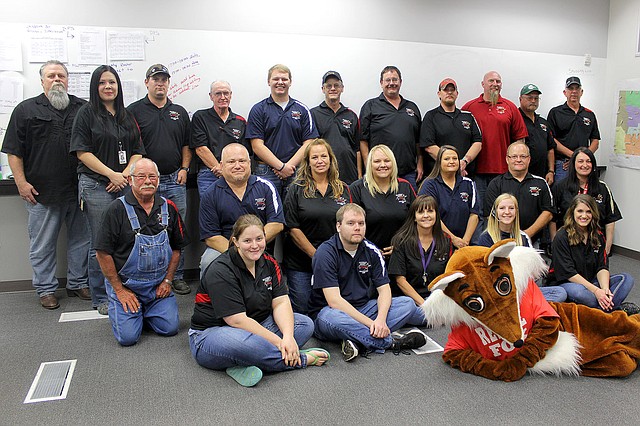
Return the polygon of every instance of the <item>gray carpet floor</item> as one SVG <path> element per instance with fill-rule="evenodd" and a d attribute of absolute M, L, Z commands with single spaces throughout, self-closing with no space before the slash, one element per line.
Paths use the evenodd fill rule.
<path fill-rule="evenodd" d="M 187 333 L 195 291 L 190 295 L 178 297 L 181 321 L 180 334 L 166 339 L 145 331 L 138 345 L 126 348 L 119 347 L 112 335 L 108 319 L 59 323 L 60 313 L 87 310 L 91 304 L 59 293 L 61 308 L 50 312 L 41 308 L 34 292 L 0 293 L 0 425 L 167 424 L 213 424 L 230 425 L 253 424 L 284 425 L 305 424 L 568 424 L 638 424 L 640 417 L 638 398 L 640 375 L 638 371 L 626 379 L 560 378 L 526 376 L 516 383 L 495 382 L 454 370 L 442 362 L 441 354 L 414 355 L 372 354 L 369 359 L 361 357 L 348 364 L 343 361 L 337 344 L 322 344 L 312 339 L 306 346 L 325 346 L 333 357 L 326 366 L 265 376 L 256 387 L 247 389 L 238 385 L 223 372 L 212 371 L 199 367 L 190 356 Z M 66 399 L 29 404 L 22 404 L 41 362 L 77 359 L 77 364 Z M 640 280 L 640 263 L 618 255 L 611 258 L 611 271 L 624 270 Z M 447 329 L 426 330 L 428 335 L 443 346 L 446 341 Z M 628 300 L 640 302 L 640 288 L 636 287 Z"/>

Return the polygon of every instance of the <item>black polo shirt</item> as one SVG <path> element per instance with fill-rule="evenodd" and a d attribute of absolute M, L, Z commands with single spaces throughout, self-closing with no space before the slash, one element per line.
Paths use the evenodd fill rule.
<path fill-rule="evenodd" d="M 607 184 L 603 181 L 598 181 L 598 185 L 588 188 L 588 195 L 592 196 L 597 203 L 600 218 L 599 223 L 602 230 L 606 225 L 622 219 L 621 213 Z M 554 198 L 555 210 L 554 219 L 559 227 L 563 225 L 564 220 L 564 216 L 570 205 L 573 199 L 578 193 L 571 190 L 571 183 L 569 178 L 566 178 L 553 185 L 552 192 Z"/>
<path fill-rule="evenodd" d="M 232 315 L 245 312 L 247 316 L 260 323 L 272 314 L 272 300 L 288 294 L 288 289 L 282 278 L 280 267 L 274 258 L 265 253 L 255 264 L 255 277 L 248 271 L 242 259 L 234 246 L 215 259 L 201 280 L 196 293 L 194 311 L 191 321 L 191 328 L 197 330 L 204 330 L 210 327 L 223 326 L 227 325 L 223 318 Z"/>
<path fill-rule="evenodd" d="M 134 246 L 135 240 L 135 233 L 131 227 L 125 207 L 120 200 L 116 199 L 108 206 L 103 215 L 102 225 L 98 232 L 97 239 L 93 248 L 103 251 L 113 257 L 117 272 L 124 266 Z M 156 193 L 153 206 L 149 216 L 130 190 L 125 194 L 125 201 L 133 206 L 141 226 L 140 233 L 146 235 L 155 235 L 161 232 L 163 228 L 161 221 L 161 207 L 164 201 Z M 169 220 L 167 230 L 172 250 L 178 250 L 186 246 L 189 242 L 184 224 L 178 212 L 176 205 L 171 201 L 167 200 L 168 204 Z"/>
<path fill-rule="evenodd" d="M 17 156 L 23 160 L 25 179 L 40 193 L 34 197 L 38 203 L 49 204 L 72 202 L 77 200 L 77 156 L 69 154 L 69 149 L 73 123 L 76 114 L 86 101 L 69 94 L 69 105 L 62 111 L 57 110 L 51 106 L 47 97 L 43 93 L 36 97 L 24 100 L 14 108 L 5 133 L 2 152 Z"/>
<path fill-rule="evenodd" d="M 105 165 L 115 172 L 123 172 L 133 154 L 145 155 L 146 153 L 136 122 L 132 114 L 126 111 L 127 117 L 124 123 L 118 123 L 115 117 L 105 111 L 95 113 L 90 104 L 85 104 L 78 112 L 74 121 L 70 148 L 70 152 L 85 151 L 93 154 Z M 81 162 L 78 162 L 78 172 L 105 183 L 109 182 L 108 178 L 95 172 Z M 120 163 L 118 154 L 121 149 L 126 153 L 125 164 Z"/>
<path fill-rule="evenodd" d="M 415 192 L 410 184 L 407 180 L 398 178 L 398 191 L 393 194 L 390 190 L 383 194 L 377 193 L 373 197 L 365 185 L 364 179 L 360 179 L 351 184 L 350 187 L 353 199 L 353 203 L 360 205 L 366 212 L 366 237 L 381 249 L 391 246 L 391 240 L 406 218 L 410 206 L 416 197 Z"/>
<path fill-rule="evenodd" d="M 608 270 L 609 268 L 605 247 L 605 240 L 603 235 L 599 232 L 600 247 L 596 250 L 590 245 L 582 243 L 575 245 L 570 245 L 567 232 L 563 227 L 557 233 L 552 243 L 552 263 L 551 265 L 556 283 L 560 283 L 567 282 L 569 278 L 577 274 L 589 281 L 593 282 L 598 272 L 603 269 Z"/>
<path fill-rule="evenodd" d="M 449 236 L 445 234 L 447 243 L 447 247 L 442 253 L 437 252 L 434 247 L 434 252 L 426 270 L 426 285 L 423 276 L 424 270 L 420 253 L 418 245 L 410 245 L 406 243 L 394 248 L 389 264 L 389 275 L 392 279 L 391 289 L 394 296 L 401 296 L 405 295 L 395 281 L 395 277 L 400 276 L 404 276 L 409 283 L 421 297 L 425 298 L 429 296 L 430 292 L 427 287 L 433 279 L 444 273 L 447 264 L 453 252 L 453 247 L 452 242 Z M 427 260 L 431 246 L 427 250 L 423 250 L 425 262 Z M 436 244 L 435 239 L 431 245 Z"/>
<path fill-rule="evenodd" d="M 340 179 L 349 184 L 358 179 L 357 168 L 357 160 L 356 153 L 360 151 L 359 144 L 361 138 L 360 133 L 360 124 L 357 115 L 350 109 L 341 104 L 337 112 L 335 112 L 323 101 L 319 106 L 311 109 L 311 113 L 315 122 L 320 138 L 326 139 L 331 146 L 338 163 Z"/>
<path fill-rule="evenodd" d="M 398 175 L 404 175 L 417 170 L 416 146 L 420 141 L 421 114 L 416 104 L 402 97 L 398 110 L 387 100 L 382 92 L 379 97 L 370 99 L 362 106 L 360 116 L 362 139 L 367 141 L 369 148 L 381 144 L 387 145 L 393 151 L 398 167 Z"/>
<path fill-rule="evenodd" d="M 591 139 L 600 139 L 600 135 L 596 118 L 595 113 L 581 105 L 577 113 L 565 103 L 550 109 L 547 119 L 551 127 L 554 137 L 560 141 L 564 146 L 572 151 L 579 147 L 589 147 Z M 567 158 L 560 153 L 556 153 L 556 160 Z"/>
<path fill-rule="evenodd" d="M 545 177 L 549 169 L 547 156 L 549 150 L 555 149 L 556 144 L 548 122 L 539 115 L 534 113 L 536 119 L 533 121 L 519 108 L 521 114 L 527 128 L 528 135 L 524 140 L 530 151 L 530 159 L 529 172 L 534 175 Z"/>
<path fill-rule="evenodd" d="M 229 144 L 234 143 L 239 143 L 248 148 L 250 147 L 245 138 L 246 124 L 246 120 L 241 116 L 234 113 L 229 109 L 229 114 L 226 121 L 223 121 L 213 107 L 196 111 L 192 117 L 190 147 L 193 149 L 203 146 L 208 147 L 218 161 L 220 161 L 222 149 Z M 203 162 L 198 158 L 199 165 Z"/>
<path fill-rule="evenodd" d="M 304 187 L 296 184 L 290 185 L 284 204 L 285 220 L 288 228 L 299 228 L 315 249 L 336 232 L 336 213 L 340 207 L 352 202 L 349 187 L 343 183 L 343 194 L 335 199 L 331 186 L 327 187 L 324 197 L 317 189 L 314 198 L 305 198 L 304 193 Z M 296 245 L 291 237 L 286 237 L 284 247 L 284 261 L 286 267 L 298 271 L 311 272 L 311 258 Z"/>
<path fill-rule="evenodd" d="M 528 228 L 536 221 L 540 214 L 544 211 L 554 212 L 553 201 L 550 188 L 545 180 L 541 177 L 528 173 L 521 182 L 514 178 L 509 171 L 494 178 L 489 184 L 486 191 L 483 212 L 487 218 L 495 201 L 498 196 L 504 193 L 512 194 L 518 200 L 520 228 L 524 230 Z"/>
<path fill-rule="evenodd" d="M 438 107 L 427 112 L 423 118 L 420 133 L 420 147 L 424 149 L 431 146 L 453 145 L 457 149 L 461 160 L 474 142 L 482 142 L 482 135 L 479 127 L 472 113 L 455 108 L 455 111 L 450 113 L 445 111 L 440 105 Z M 436 162 L 430 155 L 425 153 L 425 174 L 428 175 Z M 476 166 L 475 161 L 467 165 L 466 170 L 470 176 L 474 176 Z"/>
<path fill-rule="evenodd" d="M 189 145 L 190 131 L 190 120 L 187 112 L 181 105 L 173 104 L 169 98 L 163 108 L 157 108 L 147 96 L 131 104 L 127 108 L 134 116 L 139 126 L 147 157 L 154 161 L 157 165 L 161 175 L 167 175 L 173 173 L 182 166 L 182 148 Z"/>

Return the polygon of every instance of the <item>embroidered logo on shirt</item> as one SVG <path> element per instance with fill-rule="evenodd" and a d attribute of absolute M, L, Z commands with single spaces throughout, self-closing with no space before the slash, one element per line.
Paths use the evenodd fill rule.
<path fill-rule="evenodd" d="M 589 126 L 591 123 L 590 119 L 586 117 L 583 117 L 583 121 L 585 126 Z"/>
<path fill-rule="evenodd" d="M 350 129 L 352 124 L 352 121 L 347 119 L 342 119 L 341 122 L 342 126 L 346 128 L 346 129 Z"/>
<path fill-rule="evenodd" d="M 232 129 L 232 136 L 234 139 L 239 140 L 241 135 L 241 131 L 238 129 Z"/>
<path fill-rule="evenodd" d="M 460 196 L 463 202 L 467 203 L 469 200 L 469 194 L 466 192 L 462 192 L 461 191 Z"/>
<path fill-rule="evenodd" d="M 412 117 L 416 116 L 415 115 L 415 112 L 410 108 L 406 108 L 405 110 L 407 114 L 408 115 Z"/>
<path fill-rule="evenodd" d="M 530 194 L 535 197 L 539 196 L 540 194 L 541 189 L 538 187 L 533 186 L 529 188 Z"/>
<path fill-rule="evenodd" d="M 180 116 L 180 113 L 176 111 L 169 111 L 169 115 L 170 119 L 175 120 L 173 121 L 179 120 Z"/>
<path fill-rule="evenodd" d="M 265 210 L 266 206 L 266 199 L 264 198 L 256 198 L 255 201 L 255 205 L 257 209 L 262 211 Z"/>
<path fill-rule="evenodd" d="M 397 195 L 396 193 L 396 198 L 398 202 L 402 204 L 406 204 L 407 200 L 407 198 L 406 194 L 402 193 L 398 193 Z"/>
<path fill-rule="evenodd" d="M 502 106 L 497 106 L 496 109 L 498 114 L 504 114 L 506 112 L 506 108 Z"/>
<path fill-rule="evenodd" d="M 335 201 L 337 205 L 343 206 L 347 204 L 347 202 L 346 198 L 342 197 L 338 197 Z"/>
<path fill-rule="evenodd" d="M 294 111 L 296 110 L 292 111 L 291 112 L 291 117 L 296 120 L 300 120 L 301 116 L 301 112 L 299 111 Z"/>
<path fill-rule="evenodd" d="M 595 196 L 595 201 L 600 204 L 602 204 L 604 202 L 604 198 L 602 194 L 597 194 L 599 195 Z"/>
<path fill-rule="evenodd" d="M 271 291 L 272 289 L 272 277 L 270 276 L 267 277 L 262 279 L 263 283 L 268 290 Z"/>
<path fill-rule="evenodd" d="M 468 130 L 469 128 L 470 130 L 471 124 L 469 121 L 464 120 L 462 121 L 461 122 L 461 123 L 464 129 Z"/>
<path fill-rule="evenodd" d="M 370 265 L 368 262 L 364 261 L 360 261 L 358 264 L 358 272 L 362 274 L 365 274 L 369 272 L 369 269 Z"/>
<path fill-rule="evenodd" d="M 547 126 L 544 124 L 540 123 L 540 127 L 543 131 L 547 132 Z"/>

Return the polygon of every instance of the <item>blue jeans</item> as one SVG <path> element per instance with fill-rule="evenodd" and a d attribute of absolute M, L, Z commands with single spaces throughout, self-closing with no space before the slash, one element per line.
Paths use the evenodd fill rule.
<path fill-rule="evenodd" d="M 186 191 L 186 184 L 178 184 L 177 179 L 179 170 L 167 175 L 161 175 L 159 180 L 158 195 L 162 196 L 171 201 L 175 204 L 184 223 L 186 219 L 187 200 Z M 174 279 L 183 279 L 184 275 L 184 249 L 181 249 L 179 263 L 174 276 Z"/>
<path fill-rule="evenodd" d="M 566 178 L 568 174 L 568 169 L 564 170 L 562 166 L 563 166 L 564 161 L 571 161 L 568 159 L 564 160 L 555 160 L 555 165 L 554 182 L 558 182 Z"/>
<path fill-rule="evenodd" d="M 217 326 L 202 331 L 190 329 L 189 334 L 190 346 L 192 355 L 198 364 L 208 369 L 221 370 L 235 366 L 256 366 L 264 371 L 275 372 L 306 367 L 306 357 L 301 356 L 301 366 L 287 366 L 283 360 L 281 351 L 271 343 L 262 337 L 242 329 L 229 326 Z M 294 313 L 294 338 L 300 348 L 312 337 L 314 327 L 311 319 L 304 315 Z M 282 338 L 282 334 L 271 315 L 260 323 L 263 327 Z"/>
<path fill-rule="evenodd" d="M 102 216 L 107 207 L 118 197 L 131 189 L 127 187 L 122 191 L 112 193 L 106 192 L 106 184 L 92 178 L 84 174 L 80 174 L 79 179 L 79 196 L 81 205 L 88 221 L 91 234 L 91 247 L 88 260 L 89 287 L 91 292 L 92 300 L 92 304 L 94 308 L 103 303 L 107 303 L 107 295 L 104 284 L 104 277 L 96 258 L 96 253 L 93 247 L 102 224 Z"/>
<path fill-rule="evenodd" d="M 269 165 L 262 163 L 258 163 L 255 168 L 254 174 L 267 180 L 272 183 L 283 200 L 285 199 L 286 193 L 288 187 L 295 178 L 295 174 L 284 180 L 280 179 L 273 171 Z"/>
<path fill-rule="evenodd" d="M 624 301 L 633 287 L 634 283 L 633 277 L 626 273 L 622 273 L 610 276 L 609 287 L 611 292 L 614 293 L 613 301 L 614 309 L 619 308 L 620 304 Z M 568 282 L 559 285 L 567 291 L 567 300 L 573 302 L 595 308 L 601 309 L 596 297 L 593 293 L 580 284 Z M 599 287 L 597 280 L 593 280 L 593 284 Z"/>
<path fill-rule="evenodd" d="M 426 320 L 424 312 L 421 306 L 415 306 L 415 309 L 409 319 L 406 323 L 408 325 L 419 326 L 423 326 L 427 325 L 427 320 Z"/>
<path fill-rule="evenodd" d="M 371 336 L 369 327 L 357 321 L 343 311 L 326 306 L 318 313 L 315 323 L 315 334 L 318 339 L 330 341 L 351 340 L 358 342 L 367 348 L 381 353 L 392 345 L 393 339 L 391 335 L 384 338 L 375 338 Z M 392 297 L 392 302 L 387 315 L 387 325 L 392 332 L 403 327 L 415 312 L 415 303 L 411 298 L 404 296 Z M 372 319 L 376 319 L 378 311 L 377 300 L 373 299 L 357 309 L 362 314 Z"/>
<path fill-rule="evenodd" d="M 417 179 L 417 172 L 414 171 L 403 175 L 399 175 L 398 177 L 406 180 L 409 181 L 409 182 L 416 193 L 418 192 L 416 177 Z"/>
<path fill-rule="evenodd" d="M 289 269 L 286 269 L 285 272 L 289 289 L 289 296 L 294 312 L 300 313 L 306 315 L 308 312 L 308 305 L 312 292 L 312 287 L 311 282 L 312 276 L 312 272 L 306 272 Z"/>
<path fill-rule="evenodd" d="M 221 253 L 218 251 L 207 246 L 201 257 L 200 264 L 200 279 L 202 279 L 206 270 L 210 263 L 212 263 Z"/>
<path fill-rule="evenodd" d="M 545 299 L 550 302 L 559 302 L 557 303 L 565 302 L 567 298 L 567 292 L 563 287 L 559 286 L 548 286 L 544 287 L 539 287 Z"/>
<path fill-rule="evenodd" d="M 67 231 L 67 261 L 68 267 L 66 288 L 76 290 L 88 287 L 88 255 L 91 239 L 87 219 L 76 201 L 61 204 L 49 205 L 25 203 L 28 214 L 29 256 L 31 265 L 33 269 L 32 283 L 39 297 L 52 294 L 58 289 L 58 281 L 55 275 L 57 260 L 57 241 L 62 224 L 65 223 Z"/>
<path fill-rule="evenodd" d="M 201 198 L 205 191 L 214 183 L 219 179 L 213 172 L 205 166 L 202 166 L 199 170 L 197 177 L 197 181 L 198 191 Z"/>

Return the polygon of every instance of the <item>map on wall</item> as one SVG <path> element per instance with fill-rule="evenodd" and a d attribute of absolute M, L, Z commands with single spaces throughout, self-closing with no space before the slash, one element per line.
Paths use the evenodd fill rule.
<path fill-rule="evenodd" d="M 617 98 L 618 102 L 616 118 L 614 150 L 611 162 L 621 167 L 640 169 L 640 90 L 620 90 Z"/>

